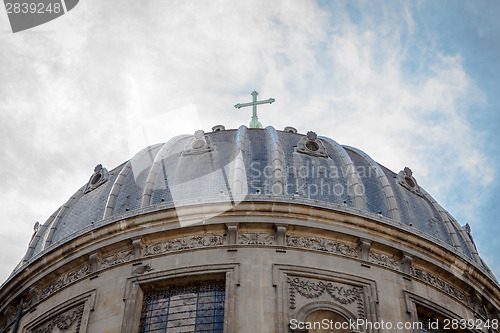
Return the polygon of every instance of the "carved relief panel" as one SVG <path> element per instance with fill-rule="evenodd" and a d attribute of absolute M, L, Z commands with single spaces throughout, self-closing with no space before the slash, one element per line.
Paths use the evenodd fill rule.
<path fill-rule="evenodd" d="M 365 319 L 365 307 L 363 294 L 364 292 L 362 288 L 342 283 L 315 279 L 291 276 L 287 276 L 289 308 L 292 314 L 303 308 L 311 302 L 327 304 L 333 303 L 333 306 L 337 305 L 340 311 L 349 313 L 351 318 L 358 318 Z"/>
<path fill-rule="evenodd" d="M 93 310 L 95 301 L 95 291 L 93 290 L 69 300 L 40 315 L 24 327 L 23 333 L 79 333 L 88 332 L 87 327 L 90 312 Z"/>
<path fill-rule="evenodd" d="M 375 281 L 370 280 L 338 272 L 291 265 L 274 265 L 273 274 L 273 279 L 278 295 L 277 300 L 279 312 L 283 313 L 278 332 L 290 332 L 291 324 L 306 321 L 313 313 L 330 312 L 341 318 L 355 322 L 360 319 L 370 322 L 377 322 L 377 307 L 378 299 Z M 370 332 L 372 331 L 360 329 L 360 332 Z M 300 329 L 292 332 L 302 332 Z"/>
<path fill-rule="evenodd" d="M 54 317 L 50 320 L 37 326 L 32 329 L 27 330 L 28 333 L 57 333 L 61 332 L 68 333 L 78 333 L 80 332 L 83 313 L 84 309 L 84 305 L 82 304 L 78 306 L 70 309 Z"/>

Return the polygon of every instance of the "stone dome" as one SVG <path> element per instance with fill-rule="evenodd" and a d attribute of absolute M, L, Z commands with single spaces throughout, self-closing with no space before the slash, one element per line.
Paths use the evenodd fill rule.
<path fill-rule="evenodd" d="M 210 134 L 199 130 L 193 135 L 180 135 L 166 142 L 145 148 L 128 161 L 109 171 L 100 165 L 96 167 L 87 184 L 82 187 L 42 225 L 38 229 L 21 264 L 16 270 L 62 244 L 97 227 L 111 223 L 127 217 L 168 208 L 175 207 L 182 226 L 182 208 L 194 203 L 209 202 L 228 202 L 227 209 L 245 200 L 274 202 L 287 200 L 364 217 L 400 228 L 426 238 L 443 247 L 451 250 L 494 278 L 488 268 L 479 257 L 468 227 L 463 227 L 423 189 L 418 184 L 409 168 L 396 173 L 379 164 L 362 151 L 352 147 L 341 145 L 332 139 L 311 133 L 299 134 L 292 126 L 280 131 L 270 126 L 264 129 L 253 129 L 242 126 L 238 129 L 227 130 L 222 126 L 215 126 Z"/>
<path fill-rule="evenodd" d="M 403 323 L 428 330 L 432 320 L 440 329 L 446 320 L 472 319 L 499 324 L 500 316 L 500 290 L 498 282 L 478 255 L 468 227 L 462 227 L 420 186 L 408 167 L 395 173 L 375 162 L 363 152 L 309 132 L 304 135 L 289 126 L 280 132 L 272 127 L 257 129 L 244 127 L 231 130 L 216 125 L 209 134 L 202 131 L 176 137 L 166 143 L 150 146 L 111 171 L 98 164 L 85 184 L 42 225 L 37 225 L 27 253 L 20 265 L 0 288 L 0 332 L 48 332 L 63 322 L 66 331 L 107 332 L 149 332 L 182 327 L 183 331 L 304 333 L 306 323 L 332 320 L 336 323 Z M 358 327 L 354 331 L 373 333 L 378 328 Z"/>

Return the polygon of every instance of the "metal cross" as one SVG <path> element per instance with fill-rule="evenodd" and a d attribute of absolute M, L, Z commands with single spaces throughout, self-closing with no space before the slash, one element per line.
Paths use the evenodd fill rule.
<path fill-rule="evenodd" d="M 241 104 L 239 103 L 235 105 L 235 108 L 240 109 L 241 107 L 252 106 L 253 106 L 253 113 L 249 128 L 262 128 L 262 124 L 258 121 L 257 112 L 257 105 L 260 104 L 271 103 L 275 102 L 275 98 L 270 98 L 266 100 L 258 101 L 257 102 L 257 97 L 258 93 L 254 90 L 251 94 L 253 98 L 253 101 L 249 103 L 245 103 Z"/>

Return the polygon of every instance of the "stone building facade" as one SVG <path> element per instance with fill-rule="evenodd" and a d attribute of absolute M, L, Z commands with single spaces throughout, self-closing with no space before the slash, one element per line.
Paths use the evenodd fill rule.
<path fill-rule="evenodd" d="M 363 152 L 309 132 L 305 136 L 289 126 L 283 132 L 272 128 L 227 130 L 217 125 L 212 132 L 178 136 L 165 143 L 145 148 L 130 160 L 111 170 L 98 165 L 88 181 L 36 231 L 23 260 L 0 289 L 0 332 L 165 332 L 283 332 L 499 332 L 500 287 L 496 279 L 478 254 L 468 226 L 462 227 L 417 182 L 409 167 L 396 174 L 376 162 Z"/>

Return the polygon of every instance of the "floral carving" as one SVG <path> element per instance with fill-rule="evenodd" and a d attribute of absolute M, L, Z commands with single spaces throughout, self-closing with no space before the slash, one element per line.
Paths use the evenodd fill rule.
<path fill-rule="evenodd" d="M 322 238 L 318 237 L 308 237 L 304 236 L 286 235 L 286 246 L 305 248 L 306 249 L 321 251 L 331 253 L 339 254 L 354 257 L 358 257 L 359 253 L 357 248 L 352 246 Z"/>
<path fill-rule="evenodd" d="M 159 242 L 146 246 L 145 251 L 145 256 L 155 255 L 158 254 L 178 251 L 190 249 L 223 245 L 224 239 L 222 235 L 215 235 L 211 234 L 207 235 L 187 236 L 166 241 Z"/>
<path fill-rule="evenodd" d="M 364 316 L 364 309 L 362 293 L 363 293 L 362 289 L 354 287 L 349 287 L 331 282 L 327 282 L 314 280 L 305 279 L 297 277 L 287 277 L 287 283 L 289 284 L 290 298 L 290 309 L 296 309 L 296 294 L 297 294 L 308 299 L 312 299 L 317 298 L 326 293 L 332 300 L 342 305 L 346 305 L 355 304 L 358 310 L 358 314 L 362 317 Z"/>
<path fill-rule="evenodd" d="M 296 277 L 294 278 L 288 277 L 287 281 L 290 285 L 293 288 L 302 296 L 310 299 L 319 297 L 326 292 L 337 302 L 341 304 L 350 304 L 357 301 L 359 299 L 361 292 L 358 288 L 353 287 L 349 288 L 329 282 L 306 280 Z"/>
<path fill-rule="evenodd" d="M 238 237 L 238 244 L 249 245 L 272 245 L 276 242 L 275 241 L 274 235 L 270 234 L 260 233 L 253 233 L 249 234 L 239 234 Z"/>
<path fill-rule="evenodd" d="M 37 328 L 27 331 L 30 333 L 49 333 L 57 331 L 66 331 L 70 329 L 74 332 L 78 333 L 80 330 L 80 326 L 84 308 L 83 304 L 73 310 L 57 316 L 53 318 L 50 322 L 44 324 Z"/>
<path fill-rule="evenodd" d="M 383 266 L 397 270 L 401 270 L 401 265 L 400 261 L 397 260 L 390 257 L 385 254 L 384 254 L 372 252 L 369 254 L 369 258 L 370 262 Z"/>
<path fill-rule="evenodd" d="M 122 263 L 126 262 L 131 260 L 134 254 L 134 250 L 124 250 L 107 257 L 100 260 L 101 262 L 102 268 L 105 268 L 113 266 Z"/>
<path fill-rule="evenodd" d="M 85 265 L 60 277 L 54 282 L 47 287 L 42 289 L 40 296 L 41 299 L 44 299 L 61 289 L 67 285 L 81 279 L 91 273 L 90 265 Z"/>

